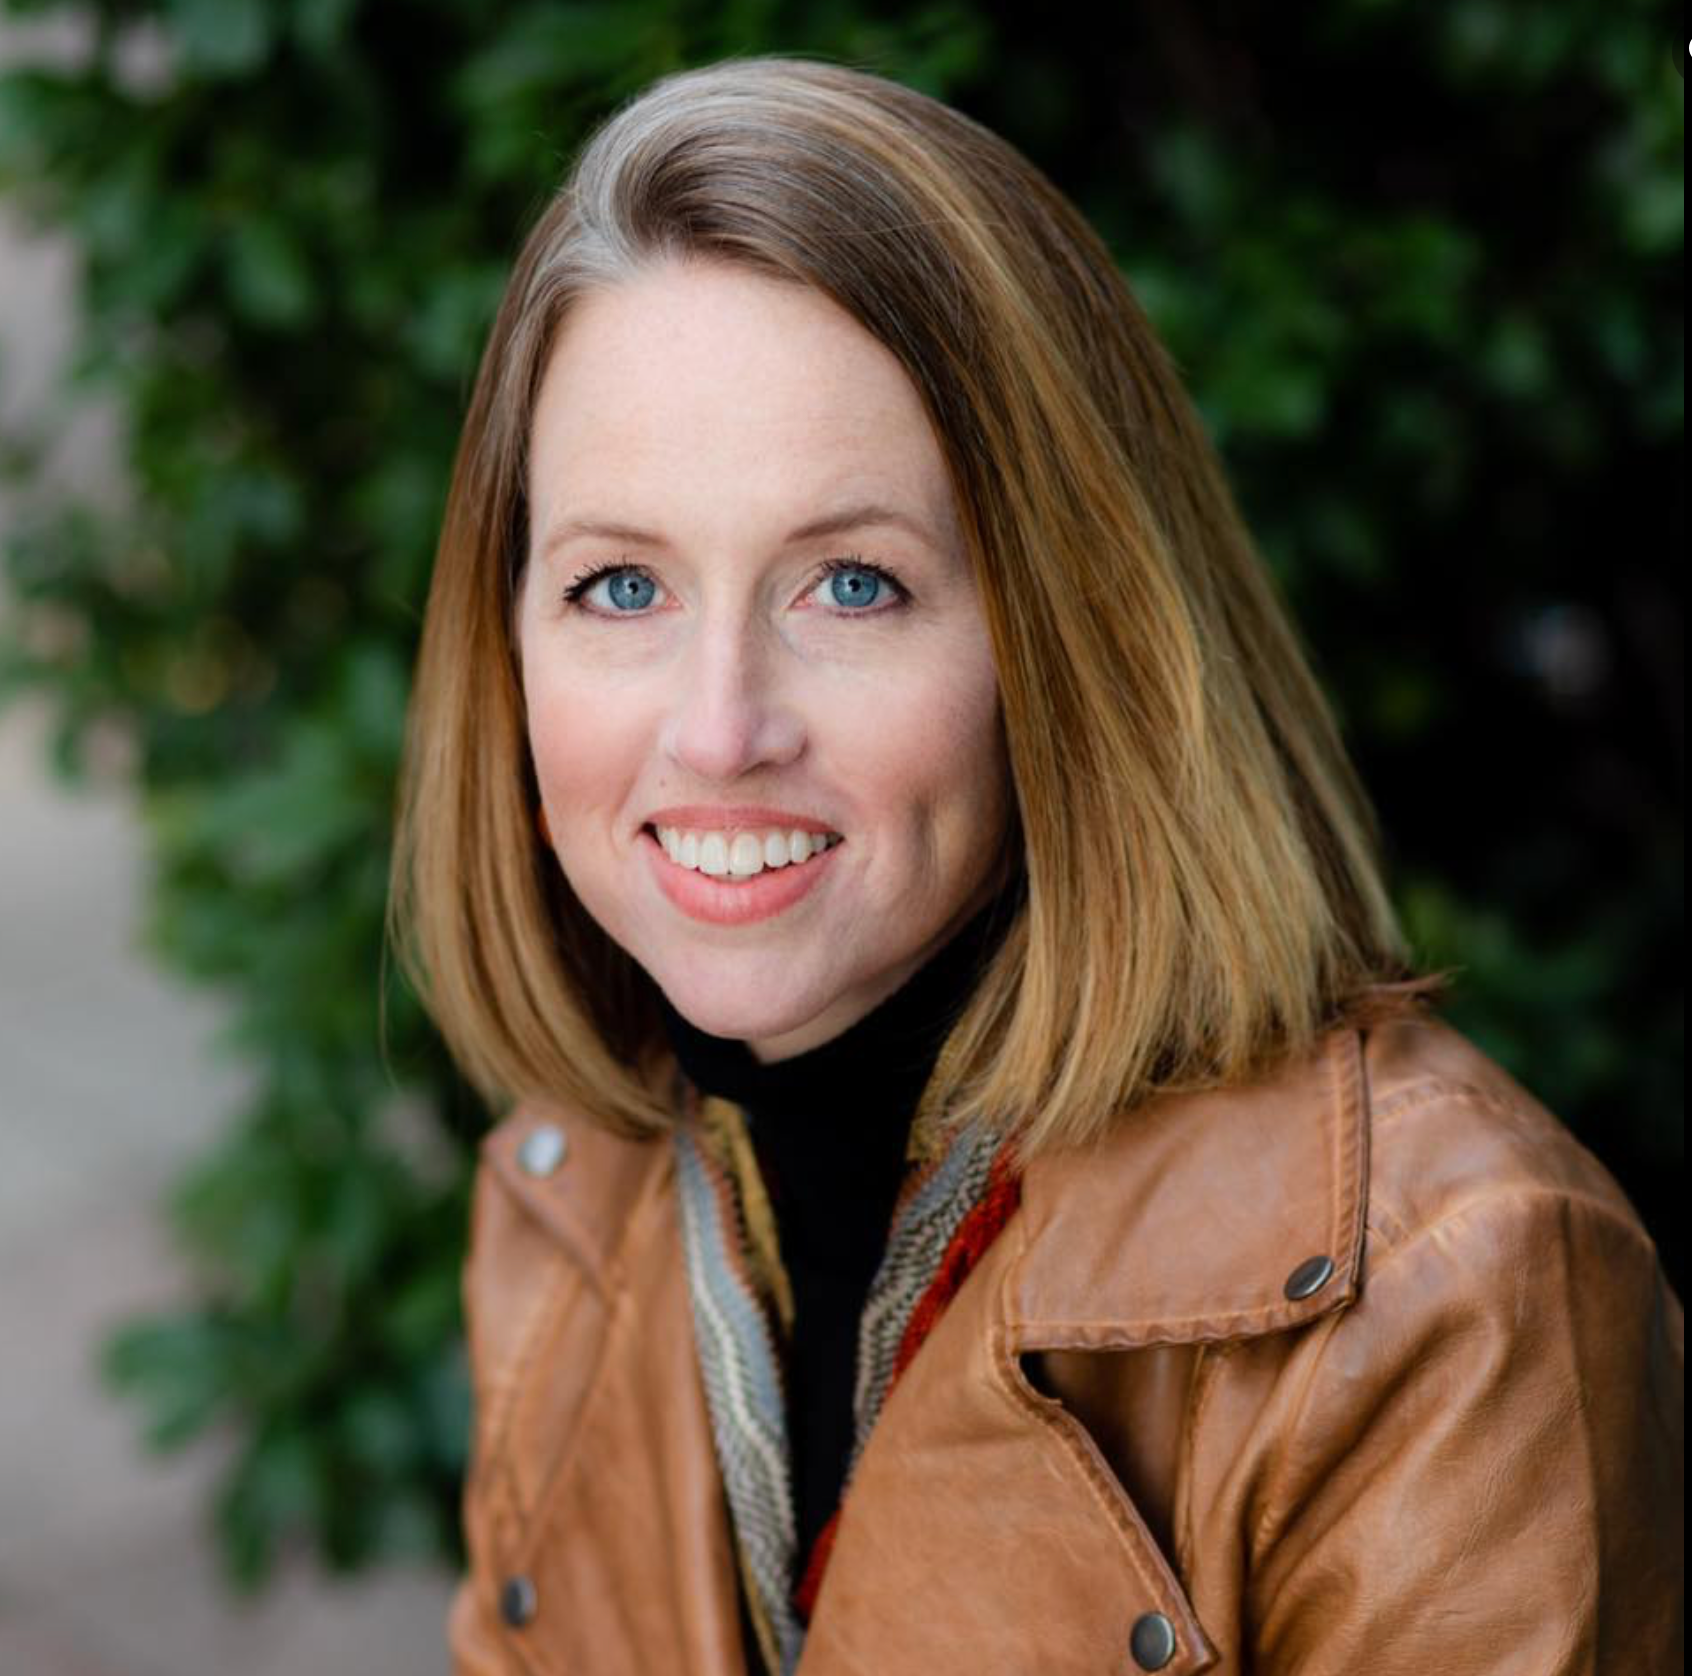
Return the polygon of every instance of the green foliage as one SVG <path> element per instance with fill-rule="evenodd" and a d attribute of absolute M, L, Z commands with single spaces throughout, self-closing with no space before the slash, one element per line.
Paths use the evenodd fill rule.
<path fill-rule="evenodd" d="M 215 1510 L 232 1576 L 257 1583 L 284 1547 L 306 1543 L 343 1568 L 405 1553 L 455 1554 L 467 1401 L 456 1293 L 476 1110 L 380 947 L 394 774 L 411 659 L 458 426 L 480 346 L 519 240 L 591 123 L 660 72 L 742 51 L 790 50 L 858 62 L 954 101 L 1022 146 L 1076 198 L 1113 247 L 1195 392 L 1382 807 L 1407 924 L 1426 960 L 1465 968 L 1455 1015 L 1556 1109 L 1652 1167 L 1678 1153 L 1678 861 L 1668 709 L 1649 683 L 1667 536 L 1648 498 L 1676 481 L 1684 395 L 1680 300 L 1683 102 L 1667 15 L 1655 6 L 1344 0 L 1217 25 L 1182 7 L 1149 8 L 1108 35 L 957 2 L 914 9 L 765 0 L 377 5 L 346 0 L 96 0 L 97 43 L 83 67 L 0 75 L 0 186 L 13 212 L 76 237 L 81 333 L 58 411 L 0 441 L 20 515 L 3 556 L 16 608 L 0 634 L 0 691 L 51 695 L 61 764 L 73 774 L 119 751 L 143 800 L 155 868 L 150 934 L 161 961 L 229 996 L 229 1047 L 255 1068 L 253 1101 L 173 1196 L 173 1219 L 200 1274 L 194 1298 L 111 1338 L 105 1365 L 164 1449 L 222 1427 L 237 1443 Z M 43 451 L 74 402 L 98 393 L 119 410 L 131 489 L 118 506 L 36 490 Z M 1611 656 L 1595 687 L 1551 679 L 1527 629 L 1568 600 L 1588 601 Z M 163 45 L 160 70 L 133 69 L 137 41 Z"/>

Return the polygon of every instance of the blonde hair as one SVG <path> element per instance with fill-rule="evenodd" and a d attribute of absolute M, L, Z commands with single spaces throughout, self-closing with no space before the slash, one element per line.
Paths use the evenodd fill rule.
<path fill-rule="evenodd" d="M 601 125 L 522 246 L 482 359 L 456 457 L 424 624 L 402 773 L 389 922 L 396 950 L 465 1072 L 487 1099 L 565 1101 L 621 1134 L 655 1135 L 676 1119 L 654 982 L 579 906 L 539 833 L 510 606 L 527 553 L 526 459 L 530 416 L 552 346 L 576 299 L 670 261 L 726 262 L 824 293 L 897 356 L 923 399 L 949 470 L 994 647 L 1014 787 L 1018 912 L 943 1051 L 927 1100 L 957 1123 L 978 1116 L 1017 1136 L 1022 1156 L 1089 1140 L 1151 1094 L 1248 1080 L 1332 1029 L 1427 1005 L 1449 974 L 1416 977 L 1379 870 L 1376 817 L 1176 370 L 1099 238 L 1052 184 L 1008 144 L 956 110 L 900 84 L 837 63 L 763 55 L 664 76 Z"/>

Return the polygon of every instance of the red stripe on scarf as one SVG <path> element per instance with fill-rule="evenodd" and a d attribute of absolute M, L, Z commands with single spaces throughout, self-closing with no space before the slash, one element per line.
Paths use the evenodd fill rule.
<path fill-rule="evenodd" d="M 1008 1147 L 995 1156 L 985 1192 L 958 1226 L 943 1255 L 934 1278 L 915 1305 L 901 1337 L 886 1395 L 892 1390 L 972 1270 L 1020 1204 L 1021 1180 L 1011 1169 Z M 839 1505 L 817 1537 L 793 1599 L 803 1622 L 808 1626 L 826 1569 L 843 1509 Z"/>

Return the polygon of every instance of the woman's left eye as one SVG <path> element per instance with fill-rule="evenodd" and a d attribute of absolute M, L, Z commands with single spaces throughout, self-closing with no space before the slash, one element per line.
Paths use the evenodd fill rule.
<path fill-rule="evenodd" d="M 879 616 L 900 608 L 909 598 L 908 591 L 892 572 L 877 564 L 854 556 L 832 559 L 825 564 L 812 591 L 828 583 L 834 604 L 831 613 L 838 616 Z M 573 579 L 561 594 L 565 604 L 596 616 L 643 616 L 643 608 L 650 603 L 651 578 L 642 567 L 621 563 L 609 563 L 590 568 Z M 581 603 L 588 589 L 606 577 L 632 579 L 619 595 L 613 582 L 612 599 L 619 598 L 631 608 L 604 610 Z M 893 604 L 857 609 L 849 602 L 874 596 L 874 586 L 857 579 L 850 587 L 836 586 L 837 577 L 870 578 L 873 584 L 894 595 Z"/>

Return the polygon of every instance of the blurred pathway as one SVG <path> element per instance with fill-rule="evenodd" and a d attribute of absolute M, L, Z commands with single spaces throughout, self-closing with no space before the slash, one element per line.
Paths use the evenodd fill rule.
<path fill-rule="evenodd" d="M 444 1619 L 449 1580 L 437 1575 L 386 1575 L 348 1588 L 299 1572 L 250 1611 L 238 1608 L 219 1586 L 201 1515 L 216 1448 L 158 1462 L 139 1452 L 135 1411 L 108 1398 L 94 1377 L 94 1345 L 111 1321 L 180 1299 L 187 1284 L 160 1228 L 155 1201 L 181 1160 L 202 1144 L 241 1095 L 241 1074 L 205 1058 L 216 1010 L 155 977 L 131 948 L 140 870 L 135 831 L 118 795 L 67 795 L 39 771 L 39 717 L 16 711 L 0 716 L 0 1117 L 6 1153 L 0 1176 L 0 1337 L 8 1376 L 0 1381 L 0 1671 L 7 1676 L 445 1676 Z"/>

